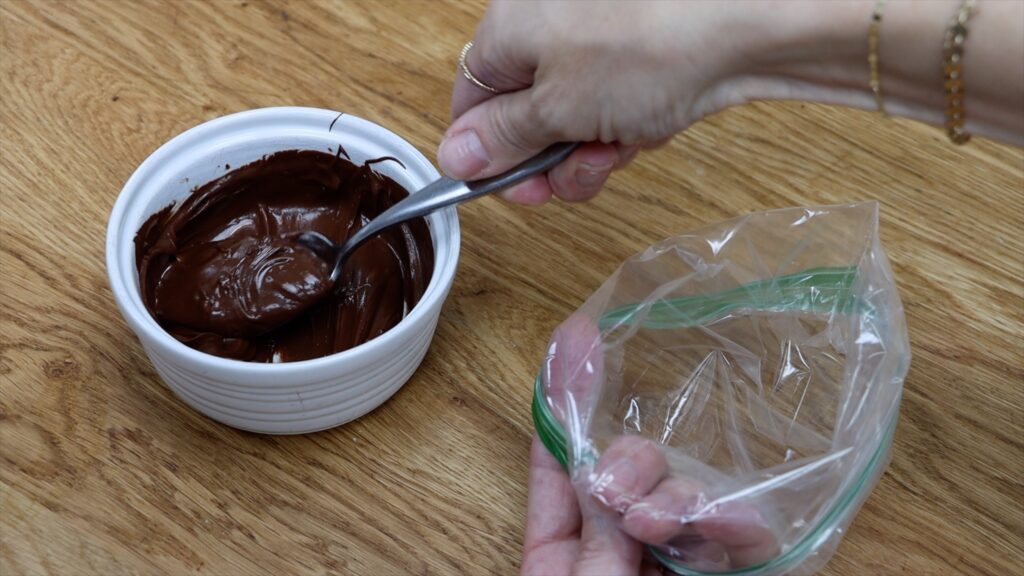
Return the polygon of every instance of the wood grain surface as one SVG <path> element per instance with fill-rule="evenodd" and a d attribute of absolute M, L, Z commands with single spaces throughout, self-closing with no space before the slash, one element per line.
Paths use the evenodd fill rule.
<path fill-rule="evenodd" d="M 487 198 L 462 209 L 463 249 L 460 269 L 429 355 L 415 377 L 383 407 L 352 424 L 301 437 L 266 437 L 228 429 L 193 412 L 162 385 L 113 303 L 104 268 L 105 221 L 122 184 L 145 157 L 167 139 L 203 121 L 234 111 L 274 105 L 306 105 L 340 110 L 384 124 L 432 157 L 446 124 L 456 55 L 483 11 L 483 4 L 241 0 L 140 2 L 0 0 L 0 302 L 0 574 L 510 574 L 518 570 L 525 504 L 532 378 L 552 329 L 600 285 L 622 260 L 657 240 L 715 221 L 762 209 L 877 199 L 882 203 L 882 234 L 905 304 L 914 352 L 891 466 L 857 518 L 825 574 L 1021 574 L 1024 543 L 1024 433 L 1024 152 L 982 139 L 954 148 L 937 129 L 863 112 L 791 103 L 752 104 L 711 117 L 612 179 L 607 190 L 593 203 L 524 208 Z"/>

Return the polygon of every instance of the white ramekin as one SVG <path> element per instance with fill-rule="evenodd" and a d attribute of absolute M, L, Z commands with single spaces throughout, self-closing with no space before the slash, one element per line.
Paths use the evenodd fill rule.
<path fill-rule="evenodd" d="M 283 107 L 252 110 L 218 118 L 190 129 L 167 142 L 146 159 L 125 184 L 113 208 L 107 229 L 106 256 L 109 277 L 116 303 L 164 382 L 187 404 L 215 420 L 248 431 L 276 434 L 305 433 L 330 428 L 360 417 L 386 401 L 412 376 L 430 345 L 441 308 L 454 279 L 460 248 L 459 222 L 454 207 L 439 211 L 427 217 L 435 250 L 435 270 L 425 293 L 409 315 L 387 333 L 352 349 L 314 360 L 277 364 L 250 363 L 208 355 L 183 345 L 162 329 L 146 309 L 141 298 L 135 259 L 134 237 L 145 219 L 169 204 L 185 198 L 194 187 L 270 153 L 294 148 L 336 152 L 339 143 L 355 163 L 383 156 L 397 157 L 406 167 L 393 162 L 376 163 L 373 168 L 389 176 L 412 192 L 440 176 L 431 163 L 409 143 L 381 126 L 350 115 L 322 109 Z"/>

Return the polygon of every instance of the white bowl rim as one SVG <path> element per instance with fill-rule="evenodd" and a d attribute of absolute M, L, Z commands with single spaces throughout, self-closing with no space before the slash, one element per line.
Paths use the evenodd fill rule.
<path fill-rule="evenodd" d="M 392 328 L 374 339 L 344 351 L 313 359 L 280 363 L 263 363 L 224 358 L 196 350 L 177 340 L 162 328 L 144 305 L 139 291 L 126 288 L 123 279 L 138 271 L 123 271 L 119 263 L 120 239 L 123 231 L 120 225 L 133 198 L 141 189 L 140 182 L 159 165 L 182 151 L 183 144 L 201 138 L 207 133 L 232 127 L 236 123 L 239 129 L 249 128 L 243 123 L 284 117 L 329 119 L 345 118 L 345 122 L 366 129 L 376 131 L 393 140 L 403 149 L 394 153 L 396 157 L 411 157 L 425 164 L 435 178 L 439 175 L 431 162 L 417 149 L 404 139 L 381 125 L 348 113 L 318 108 L 285 106 L 251 109 L 218 117 L 197 125 L 168 140 L 147 157 L 126 181 L 113 207 L 108 221 L 106 240 L 106 263 L 112 292 L 125 320 L 135 332 L 144 334 L 149 340 L 162 346 L 166 352 L 178 356 L 181 362 L 201 372 L 216 372 L 229 371 L 237 376 L 258 375 L 262 377 L 293 374 L 297 372 L 331 370 L 347 364 L 356 365 L 365 356 L 377 354 L 416 325 L 432 326 L 427 316 L 445 297 L 456 272 L 461 242 L 460 226 L 456 209 L 451 206 L 427 217 L 437 217 L 438 230 L 438 236 L 445 232 L 448 239 L 448 250 L 440 253 L 435 245 L 434 268 L 430 282 L 415 307 Z"/>

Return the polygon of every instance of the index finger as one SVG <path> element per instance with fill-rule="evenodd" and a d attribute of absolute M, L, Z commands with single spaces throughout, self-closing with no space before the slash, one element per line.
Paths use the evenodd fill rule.
<path fill-rule="evenodd" d="M 451 120 L 454 121 L 466 111 L 474 107 L 482 102 L 491 98 L 497 94 L 482 89 L 473 84 L 465 76 L 461 68 L 460 62 L 456 66 L 451 103 Z M 470 70 L 475 69 L 471 67 Z"/>
<path fill-rule="evenodd" d="M 489 5 L 473 37 L 472 46 L 466 56 L 466 66 L 472 76 L 482 83 L 501 92 L 512 92 L 534 85 L 534 72 L 536 68 L 536 53 L 530 49 L 530 43 L 516 40 L 524 23 L 523 18 L 529 16 L 529 9 L 523 14 L 521 6 L 498 4 Z M 452 120 L 457 119 L 470 109 L 496 94 L 473 84 L 463 73 L 462 68 L 457 64 L 452 93 Z M 510 11 L 520 10 L 517 14 Z"/>
<path fill-rule="evenodd" d="M 530 455 L 529 490 L 522 570 L 523 575 L 542 574 L 568 574 L 576 557 L 581 527 L 581 515 L 576 495 L 568 476 L 535 434 L 532 442 Z"/>
<path fill-rule="evenodd" d="M 456 67 L 451 106 L 451 117 L 453 121 L 470 109 L 500 93 L 514 92 L 531 86 L 533 82 L 533 66 L 518 62 L 515 58 L 501 57 L 496 34 L 482 34 L 479 29 L 465 58 L 465 64 L 472 76 L 481 83 L 495 89 L 497 93 L 489 91 L 473 83 L 466 75 L 461 66 L 462 61 L 457 62 Z"/>
<path fill-rule="evenodd" d="M 732 568 L 741 568 L 769 560 L 779 553 L 779 545 L 774 532 L 759 509 L 752 504 L 741 502 L 708 503 L 705 486 L 696 480 L 674 476 L 665 479 L 644 498 L 628 509 L 623 518 L 623 530 L 638 540 L 651 544 L 675 546 L 673 540 L 682 537 L 681 543 L 714 543 L 714 548 L 703 547 L 702 552 L 724 551 Z M 696 557 L 698 550 L 689 550 L 691 556 Z M 715 560 L 709 557 L 700 560 Z"/>

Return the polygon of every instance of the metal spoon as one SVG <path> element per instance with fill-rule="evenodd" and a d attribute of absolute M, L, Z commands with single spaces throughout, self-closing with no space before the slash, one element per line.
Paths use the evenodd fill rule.
<path fill-rule="evenodd" d="M 387 228 L 451 205 L 457 204 L 508 188 L 534 175 L 546 172 L 567 158 L 581 143 L 557 143 L 508 171 L 490 178 L 473 181 L 461 181 L 442 177 L 397 203 L 372 220 L 347 239 L 342 245 L 338 245 L 319 232 L 308 231 L 298 236 L 298 241 L 317 253 L 330 255 L 333 263 L 330 282 L 337 282 L 344 261 L 358 246 Z"/>

